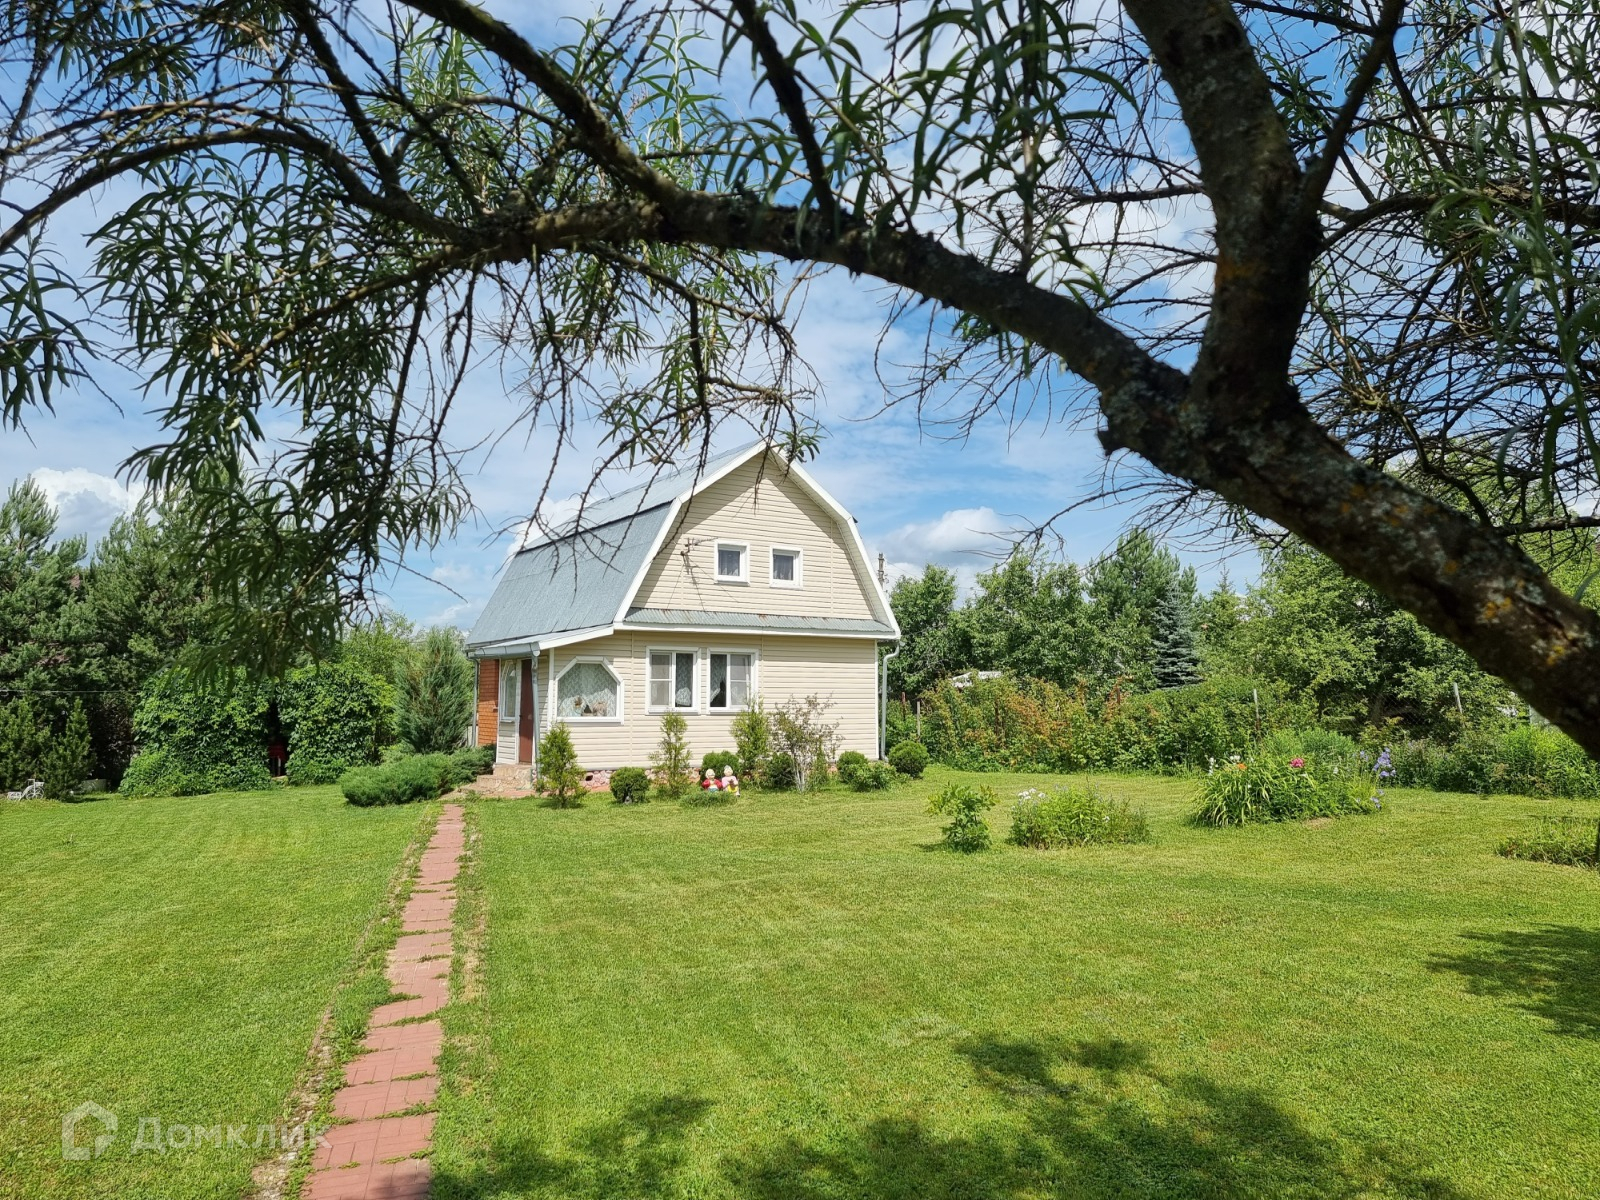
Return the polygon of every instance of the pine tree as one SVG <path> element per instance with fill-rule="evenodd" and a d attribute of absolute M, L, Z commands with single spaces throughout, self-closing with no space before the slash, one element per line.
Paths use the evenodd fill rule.
<path fill-rule="evenodd" d="M 46 796 L 52 799 L 62 800 L 70 797 L 72 793 L 88 776 L 92 760 L 88 720 L 82 701 L 75 701 L 64 731 L 45 754 L 42 773 Z"/>
<path fill-rule="evenodd" d="M 1198 652 L 1191 616 L 1174 581 L 1163 590 L 1152 612 L 1151 627 L 1152 669 L 1158 688 L 1172 688 L 1186 686 L 1200 681 Z"/>

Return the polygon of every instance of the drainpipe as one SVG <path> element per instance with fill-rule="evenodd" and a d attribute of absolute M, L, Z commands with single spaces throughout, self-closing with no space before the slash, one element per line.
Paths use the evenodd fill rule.
<path fill-rule="evenodd" d="M 887 753 L 886 736 L 887 688 L 887 665 L 889 660 L 900 653 L 900 648 L 897 644 L 895 649 L 884 654 L 880 663 L 879 720 L 879 760 L 885 759 Z"/>

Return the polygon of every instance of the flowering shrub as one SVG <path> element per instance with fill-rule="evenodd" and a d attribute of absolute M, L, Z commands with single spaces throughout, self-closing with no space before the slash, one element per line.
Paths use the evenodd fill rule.
<path fill-rule="evenodd" d="M 1383 786 L 1394 774 L 1387 749 L 1374 761 L 1363 752 L 1354 757 L 1319 759 L 1303 755 L 1288 759 L 1266 753 L 1250 761 L 1235 755 L 1222 765 L 1213 761 L 1202 783 L 1196 822 L 1218 826 L 1336 816 L 1348 813 L 1382 811 Z"/>
<path fill-rule="evenodd" d="M 1105 800 L 1093 787 L 1068 787 L 1057 788 L 1053 793 L 1031 788 L 1020 793 L 1013 807 L 1010 841 L 1017 845 L 1048 849 L 1100 843 L 1148 842 L 1150 836 L 1145 813 L 1132 810 L 1125 800 Z"/>

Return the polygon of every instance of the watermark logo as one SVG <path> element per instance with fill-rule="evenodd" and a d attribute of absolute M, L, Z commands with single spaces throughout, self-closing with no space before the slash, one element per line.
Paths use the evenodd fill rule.
<path fill-rule="evenodd" d="M 63 1115 L 61 1125 L 61 1147 L 63 1159 L 70 1161 L 84 1161 L 101 1156 L 111 1145 L 117 1132 L 118 1122 L 116 1115 L 93 1101 L 86 1101 Z M 92 1145 L 87 1143 L 88 1136 L 93 1132 Z"/>

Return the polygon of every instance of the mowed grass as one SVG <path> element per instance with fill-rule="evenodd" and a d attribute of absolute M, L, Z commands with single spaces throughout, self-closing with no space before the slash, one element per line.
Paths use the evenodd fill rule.
<path fill-rule="evenodd" d="M 115 1197 L 139 1200 L 239 1197 L 249 1183 L 251 1167 L 269 1151 L 226 1146 L 226 1126 L 244 1126 L 253 1146 L 261 1126 L 279 1123 L 318 1024 L 423 814 L 421 808 L 353 810 L 332 787 L 294 791 L 143 800 L 113 798 L 76 804 L 11 803 L 0 811 L 0 1197 Z M 95 1101 L 118 1117 L 116 1138 L 97 1160 L 63 1160 L 61 1116 L 84 1101 Z M 223 1144 L 133 1152 L 141 1118 L 170 1126 L 224 1127 Z M 88 1147 L 102 1128 L 90 1119 L 78 1139 Z"/>
<path fill-rule="evenodd" d="M 955 774 L 939 772 L 888 794 L 750 795 L 725 808 L 615 807 L 598 797 L 567 813 L 523 801 L 479 803 L 483 855 L 471 882 L 488 907 L 481 997 L 452 1007 L 446 1029 L 456 1038 L 435 1146 L 438 1197 L 739 1197 L 751 1200 L 1199 1197 L 1592 1197 L 1600 1193 L 1600 879 L 1592 872 L 1505 860 L 1492 853 L 1498 839 L 1542 808 L 1595 813 L 1593 805 L 1397 792 L 1385 815 L 1220 831 L 1185 825 L 1194 782 L 1109 777 L 1099 786 L 1149 809 L 1153 844 L 1042 852 L 1005 847 L 967 858 L 936 849 L 939 820 L 925 815 L 926 797 Z M 1010 797 L 1040 776 L 965 776 Z M 990 815 L 998 840 L 1007 826 L 1004 806 Z"/>

